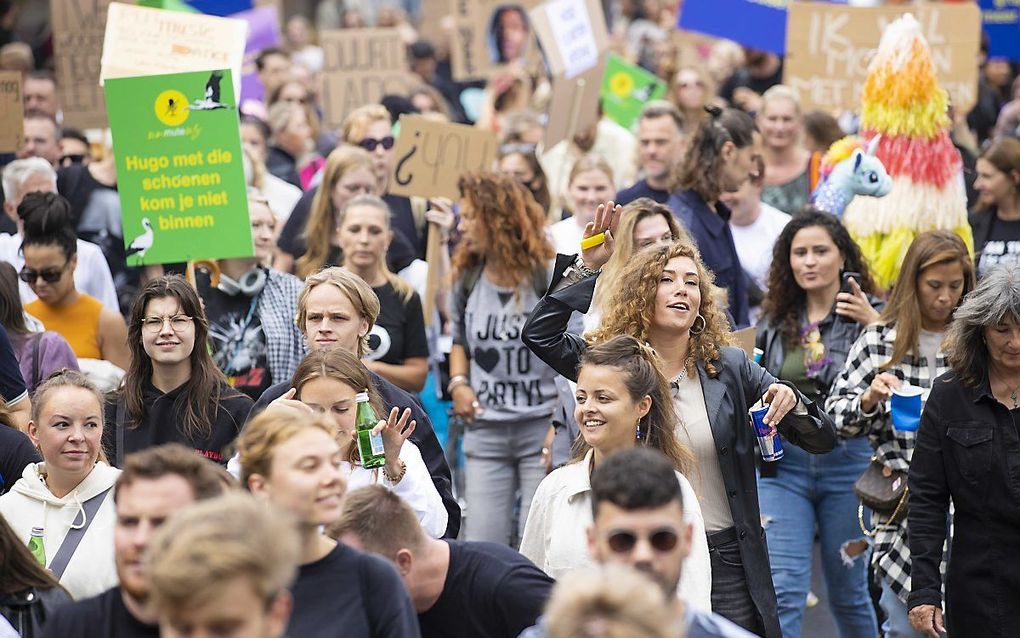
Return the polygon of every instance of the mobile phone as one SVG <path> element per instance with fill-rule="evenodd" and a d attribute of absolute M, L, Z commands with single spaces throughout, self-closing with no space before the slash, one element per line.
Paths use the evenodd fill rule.
<path fill-rule="evenodd" d="M 861 283 L 861 276 L 859 272 L 847 271 L 842 274 L 840 292 L 852 293 L 852 289 L 850 283 L 851 278 L 860 285 Z"/>

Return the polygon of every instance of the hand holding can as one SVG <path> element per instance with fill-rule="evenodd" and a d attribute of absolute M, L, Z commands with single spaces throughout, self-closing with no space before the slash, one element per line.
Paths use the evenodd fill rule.
<path fill-rule="evenodd" d="M 749 410 L 751 424 L 755 431 L 763 460 L 770 462 L 777 461 L 783 457 L 784 453 L 778 431 L 775 426 L 764 422 L 764 418 L 771 407 L 767 404 L 763 404 L 759 407 Z"/>

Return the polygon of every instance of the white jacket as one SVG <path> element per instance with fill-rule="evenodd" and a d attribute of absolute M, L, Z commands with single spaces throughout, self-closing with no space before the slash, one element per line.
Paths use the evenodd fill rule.
<path fill-rule="evenodd" d="M 47 565 L 52 561 L 72 525 L 82 527 L 84 513 L 81 504 L 115 484 L 121 471 L 99 461 L 90 473 L 73 491 L 62 498 L 55 497 L 46 486 L 40 474 L 44 462 L 27 465 L 22 476 L 7 494 L 0 496 L 0 513 L 27 546 L 33 527 L 43 527 Z M 118 584 L 114 555 L 113 535 L 116 516 L 112 489 L 107 494 L 60 579 L 61 585 L 77 600 L 97 595 Z"/>
<path fill-rule="evenodd" d="M 589 468 L 593 451 L 589 450 L 583 461 L 569 464 L 555 470 L 540 483 L 533 499 L 522 537 L 520 552 L 557 581 L 568 571 L 595 565 L 588 552 L 586 530 L 593 524 Z M 704 611 L 711 611 L 711 568 L 707 537 L 698 499 L 691 485 L 681 473 L 676 472 L 683 495 L 683 519 L 693 526 L 693 538 L 690 553 L 684 562 L 677 594 L 694 608 Z"/>

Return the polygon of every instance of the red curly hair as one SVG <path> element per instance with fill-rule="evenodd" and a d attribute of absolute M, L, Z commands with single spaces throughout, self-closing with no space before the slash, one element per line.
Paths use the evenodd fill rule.
<path fill-rule="evenodd" d="M 484 246 L 473 246 L 461 241 L 453 254 L 451 278 L 455 281 L 466 270 L 491 260 L 504 268 L 517 284 L 528 280 L 534 271 L 540 268 L 544 269 L 555 256 L 555 250 L 545 232 L 546 214 L 527 189 L 512 177 L 490 172 L 463 174 L 458 181 L 462 202 L 462 213 L 484 229 Z"/>

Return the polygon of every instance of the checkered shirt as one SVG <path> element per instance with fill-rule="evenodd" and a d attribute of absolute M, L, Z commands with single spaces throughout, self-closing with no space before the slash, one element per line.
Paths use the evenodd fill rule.
<path fill-rule="evenodd" d="M 834 420 L 838 437 L 847 438 L 867 435 L 874 450 L 876 458 L 892 470 L 908 471 L 915 441 L 915 432 L 894 430 L 888 402 L 880 403 L 869 416 L 861 411 L 861 397 L 876 375 L 883 371 L 879 368 L 892 357 L 896 329 L 888 325 L 872 325 L 865 329 L 851 348 L 845 366 L 835 380 L 825 407 Z M 871 525 L 875 527 L 872 560 L 877 575 L 883 579 L 905 604 L 910 587 L 910 556 L 907 540 L 907 523 L 905 515 L 899 523 L 889 524 L 885 517 L 873 512 Z M 927 358 L 908 352 L 902 361 L 885 371 L 893 374 L 905 383 L 927 389 L 931 387 Z M 940 351 L 937 356 L 935 377 L 949 371 L 944 353 Z"/>
<path fill-rule="evenodd" d="M 302 281 L 295 276 L 269 269 L 266 284 L 259 299 L 258 312 L 266 336 L 267 350 L 267 361 L 273 384 L 288 380 L 292 377 L 298 365 L 307 352 L 304 337 L 296 324 L 297 299 L 304 285 Z"/>

